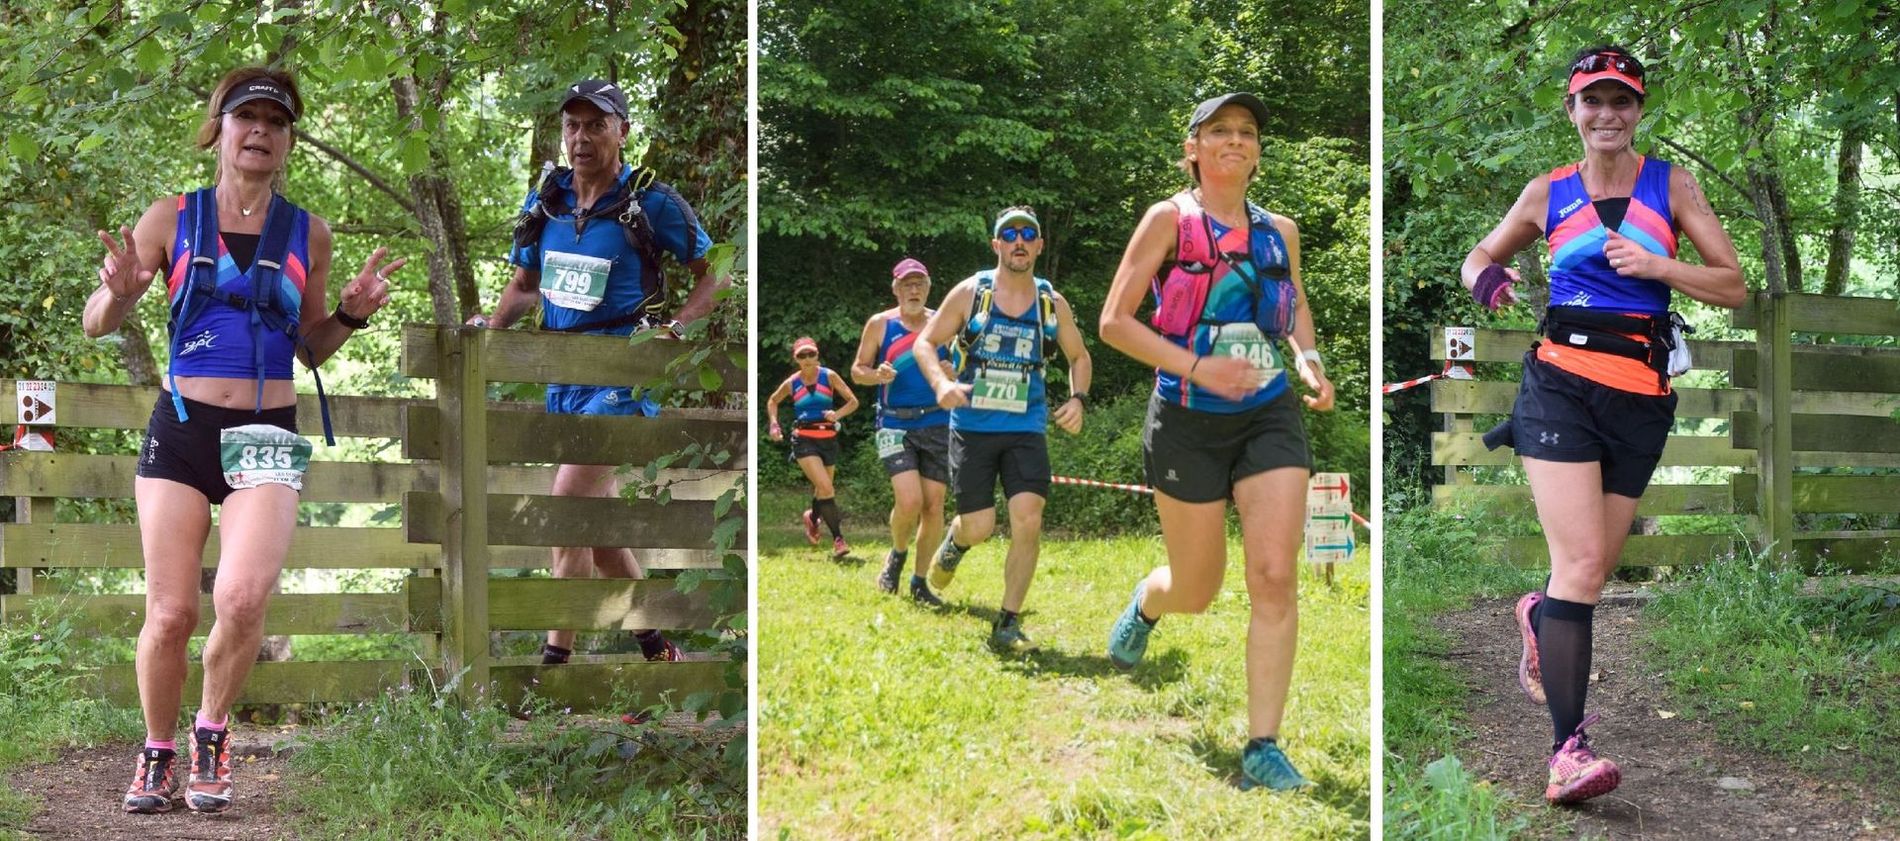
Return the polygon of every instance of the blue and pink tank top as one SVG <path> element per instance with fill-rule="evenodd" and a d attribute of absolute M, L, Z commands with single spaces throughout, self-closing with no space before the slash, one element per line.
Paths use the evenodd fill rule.
<path fill-rule="evenodd" d="M 1603 253 L 1609 235 L 1588 194 L 1577 163 L 1554 169 L 1549 175 L 1550 186 L 1545 228 L 1550 258 L 1550 304 L 1664 318 L 1669 311 L 1670 287 L 1653 279 L 1619 276 Z M 1665 161 L 1644 157 L 1617 233 L 1649 252 L 1674 259 L 1678 250 L 1678 236 L 1669 207 L 1669 190 L 1672 166 Z M 1546 342 L 1539 345 L 1538 358 L 1562 369 L 1613 388 L 1644 394 L 1666 394 L 1668 386 L 1659 383 L 1655 371 L 1639 360 Z"/>
<path fill-rule="evenodd" d="M 191 305 L 188 323 L 171 325 L 179 334 L 178 351 L 169 364 L 172 375 L 255 379 L 258 375 L 254 365 L 254 333 L 264 342 L 265 379 L 282 380 L 292 379 L 293 338 L 272 330 L 253 331 L 249 314 L 214 298 L 202 297 Z M 286 202 L 282 205 L 297 215 L 292 222 L 288 249 L 278 284 L 278 296 L 291 320 L 298 318 L 309 265 L 309 213 Z M 171 267 L 166 278 L 168 297 L 174 301 L 178 295 L 187 293 L 192 252 L 190 241 L 196 221 L 188 215 L 186 195 L 177 198 L 177 224 L 171 251 Z M 249 270 L 240 271 L 220 235 L 217 249 L 216 280 L 218 290 L 231 295 L 254 296 Z"/>

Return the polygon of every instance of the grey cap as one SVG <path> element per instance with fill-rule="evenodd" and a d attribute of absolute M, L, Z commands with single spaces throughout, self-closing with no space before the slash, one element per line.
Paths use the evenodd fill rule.
<path fill-rule="evenodd" d="M 295 102 L 289 92 L 270 78 L 260 76 L 235 85 L 227 94 L 220 109 L 221 113 L 229 113 L 241 105 L 255 100 L 264 99 L 280 105 L 290 116 L 292 123 L 300 117 Z"/>
<path fill-rule="evenodd" d="M 561 104 L 562 109 L 576 100 L 584 100 L 594 105 L 604 112 L 615 115 L 624 119 L 628 117 L 628 105 L 625 93 L 614 84 L 604 80 L 591 79 L 584 80 L 569 87 Z"/>
<path fill-rule="evenodd" d="M 1204 101 L 1197 106 L 1187 126 L 1187 135 L 1192 136 L 1201 124 L 1211 117 L 1220 108 L 1229 104 L 1238 104 L 1247 108 L 1255 118 L 1257 125 L 1263 127 L 1267 124 L 1268 110 L 1263 101 L 1253 94 L 1244 92 L 1235 92 L 1217 96 Z"/>

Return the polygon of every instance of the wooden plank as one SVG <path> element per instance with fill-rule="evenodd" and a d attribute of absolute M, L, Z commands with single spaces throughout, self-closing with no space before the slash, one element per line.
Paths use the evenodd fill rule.
<path fill-rule="evenodd" d="M 0 567 L 101 568 L 143 568 L 142 543 L 138 526 L 131 524 L 90 524 L 0 525 Z M 433 568 L 440 562 L 435 547 L 407 543 L 400 528 L 299 527 L 295 530 L 284 568 L 353 569 Z M 215 569 L 220 557 L 219 531 L 213 528 L 207 541 L 203 564 Z"/>
<path fill-rule="evenodd" d="M 1509 363 L 1521 361 L 1533 342 L 1542 337 L 1532 330 L 1506 330 L 1490 328 L 1479 328 L 1475 331 L 1474 354 L 1477 362 Z M 1736 348 L 1752 347 L 1752 343 L 1729 341 L 1704 341 L 1691 339 L 1689 344 L 1695 369 L 1722 370 L 1728 366 L 1729 351 Z M 1433 328 L 1429 350 L 1432 361 L 1441 362 L 1446 359 L 1442 326 Z"/>
<path fill-rule="evenodd" d="M 1753 466 L 1753 451 L 1732 449 L 1727 438 L 1712 436 L 1670 436 L 1660 462 L 1664 466 Z M 1515 454 L 1507 447 L 1486 451 L 1479 433 L 1433 433 L 1433 465 L 1506 465 L 1518 463 Z"/>
<path fill-rule="evenodd" d="M 664 579 L 493 579 L 490 583 L 489 623 L 492 630 L 532 630 L 569 629 L 573 630 L 710 629 L 718 617 L 710 607 L 710 585 L 686 594 L 678 591 L 675 581 Z"/>
<path fill-rule="evenodd" d="M 409 595 L 402 593 L 344 593 L 340 594 L 276 594 L 270 598 L 266 614 L 265 633 L 273 635 L 403 633 L 416 630 L 409 621 Z M 137 637 L 144 621 L 146 597 L 142 594 L 89 596 L 65 595 L 0 596 L 0 617 L 9 623 L 29 619 L 35 609 L 47 608 L 71 613 L 76 631 L 84 636 Z M 201 596 L 199 626 L 194 635 L 208 634 L 216 617 L 211 595 Z M 439 619 L 432 618 L 427 624 L 431 629 L 439 628 Z"/>
<path fill-rule="evenodd" d="M 1890 394 L 1900 391 L 1900 352 L 1890 348 L 1828 346 L 1824 349 L 1811 346 L 1804 346 L 1792 351 L 1793 385 L 1802 391 L 1870 392 Z M 1730 382 L 1738 388 L 1758 388 L 1761 381 L 1759 353 L 1753 350 L 1742 350 L 1735 353 Z M 1900 403 L 1888 403 L 1888 412 Z"/>
<path fill-rule="evenodd" d="M 1734 507 L 1729 484 L 1716 485 L 1651 485 L 1639 502 L 1638 515 L 1647 517 L 1694 514 L 1729 514 Z M 1534 503 L 1529 485 L 1456 486 L 1433 486 L 1434 507 L 1478 507 L 1505 514 L 1535 514 Z"/>
<path fill-rule="evenodd" d="M 1795 511 L 1802 513 L 1835 513 L 1900 514 L 1900 476 L 1836 475 L 1799 474 L 1793 477 Z M 1732 477 L 1733 495 L 1740 513 L 1756 513 L 1757 476 L 1743 472 Z"/>
<path fill-rule="evenodd" d="M 557 666 L 526 664 L 494 665 L 492 696 L 510 707 L 519 708 L 530 694 L 549 700 L 558 707 L 584 712 L 627 712 L 611 708 L 616 688 L 630 694 L 628 702 L 635 709 L 669 700 L 676 703 L 697 692 L 717 692 L 725 688 L 727 662 L 720 659 L 661 663 L 633 662 L 588 663 L 574 662 Z"/>
<path fill-rule="evenodd" d="M 0 452 L 0 496 L 83 498 L 131 498 L 136 465 L 135 456 L 13 451 Z M 437 486 L 440 467 L 435 463 L 314 462 L 311 466 L 301 497 L 302 502 L 397 503 L 403 491 Z M 491 465 L 487 472 L 492 492 L 524 494 L 546 493 L 551 487 L 554 470 L 548 466 Z M 664 471 L 661 478 L 679 481 L 672 487 L 675 499 L 714 499 L 731 485 L 730 473 L 707 470 Z"/>
<path fill-rule="evenodd" d="M 655 339 L 634 344 L 624 337 L 576 335 L 526 330 L 522 331 L 490 331 L 484 376 L 494 382 L 566 383 L 614 386 L 641 386 L 665 377 L 668 364 L 675 358 L 699 350 L 703 343 Z M 401 372 L 410 377 L 438 378 L 442 357 L 435 345 L 433 325 L 411 325 L 404 327 Z M 744 392 L 748 390 L 746 374 L 741 366 L 716 349 L 708 359 L 723 380 L 717 392 Z M 682 387 L 698 391 L 700 385 L 695 371 L 686 371 L 677 380 Z"/>
<path fill-rule="evenodd" d="M 144 563 L 138 526 L 131 524 L 0 524 L 0 568 L 143 569 Z M 295 530 L 285 569 L 438 569 L 440 562 L 439 546 L 409 542 L 401 528 L 300 527 Z M 636 555 L 646 569 L 717 569 L 723 567 L 713 551 L 709 550 L 647 549 Z M 544 547 L 504 546 L 490 548 L 492 569 L 540 569 L 550 566 L 550 552 Z M 202 562 L 207 569 L 218 566 L 220 541 L 215 528 L 210 534 Z"/>
<path fill-rule="evenodd" d="M 263 662 L 255 664 L 237 701 L 241 704 L 273 704 L 364 701 L 374 699 L 386 689 L 403 685 L 415 663 L 407 660 L 365 660 L 361 661 L 309 661 Z M 115 705 L 136 708 L 140 703 L 133 663 L 104 666 L 82 679 L 89 692 Z M 200 702 L 203 681 L 201 663 L 190 662 L 183 688 L 183 703 L 188 705 Z"/>
<path fill-rule="evenodd" d="M 1431 382 L 1431 410 L 1435 412 L 1481 414 L 1511 414 L 1520 384 L 1515 381 L 1464 381 L 1447 379 Z M 1754 409 L 1754 392 L 1739 389 L 1678 388 L 1679 401 L 1676 417 L 1701 418 L 1710 417 L 1727 419 L 1731 412 Z"/>
<path fill-rule="evenodd" d="M 491 414 L 488 432 L 488 456 L 491 461 L 581 464 L 623 464 L 642 465 L 698 442 L 706 453 L 726 451 L 732 454 L 724 466 L 737 467 L 744 465 L 747 424 L 744 420 L 719 421 L 662 415 L 654 418 L 614 416 Z M 402 455 L 411 459 L 439 459 L 442 451 L 441 414 L 432 407 L 415 407 L 407 411 Z"/>
<path fill-rule="evenodd" d="M 145 430 L 160 392 L 158 387 L 76 382 L 60 382 L 58 389 L 58 418 L 60 427 L 127 429 Z M 338 437 L 366 437 L 395 438 L 400 436 L 399 410 L 402 406 L 428 402 L 411 398 L 392 398 L 329 394 L 328 398 L 334 434 Z M 298 426 L 306 434 L 321 440 L 322 422 L 317 395 L 299 393 L 298 398 Z M 14 380 L 0 381 L 0 426 L 16 424 L 17 403 L 14 399 Z"/>
<path fill-rule="evenodd" d="M 1792 414 L 1791 444 L 1794 451 L 1849 451 L 1865 453 L 1900 453 L 1900 423 L 1891 418 L 1880 417 Z M 1753 450 L 1760 446 L 1760 416 L 1754 412 L 1736 412 L 1730 425 L 1730 440 L 1734 447 Z"/>
<path fill-rule="evenodd" d="M 444 618 L 444 633 L 440 644 L 447 673 L 461 676 L 455 692 L 464 706 L 476 704 L 490 680 L 489 575 L 489 510 L 486 486 L 486 381 L 483 375 L 489 331 L 471 327 L 453 327 L 431 331 L 443 364 L 436 400 L 442 416 L 456 421 L 443 430 L 440 514 L 421 518 L 429 524 L 442 527 Z M 405 523 L 412 528 L 417 524 L 413 510 L 405 503 Z"/>
<path fill-rule="evenodd" d="M 628 547 L 636 549 L 708 547 L 711 543 L 713 527 L 712 501 L 675 500 L 664 506 L 652 502 L 594 498 L 491 494 L 488 499 L 489 541 L 495 545 Z M 405 524 L 410 542 L 441 543 L 448 512 L 440 495 L 420 490 L 404 495 Z"/>
<path fill-rule="evenodd" d="M 1691 534 L 1687 535 L 1633 535 L 1626 542 L 1620 562 L 1622 566 L 1659 566 L 1700 565 L 1715 558 L 1729 555 L 1745 548 L 1732 534 Z M 1509 563 L 1526 568 L 1544 568 L 1548 566 L 1548 550 L 1543 536 L 1505 538 L 1500 549 L 1501 555 Z"/>
<path fill-rule="evenodd" d="M 1790 316 L 1786 329 L 1802 332 L 1872 335 L 1900 335 L 1900 308 L 1893 300 L 1882 298 L 1831 296 L 1815 294 L 1791 294 L 1786 296 L 1790 303 Z M 1762 304 L 1752 297 L 1744 306 L 1732 312 L 1730 321 L 1733 326 L 1746 329 L 1757 329 L 1762 317 Z"/>

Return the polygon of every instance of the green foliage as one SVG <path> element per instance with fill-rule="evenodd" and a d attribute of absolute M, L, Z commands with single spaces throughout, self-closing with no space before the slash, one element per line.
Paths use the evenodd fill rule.
<path fill-rule="evenodd" d="M 706 760 L 728 737 L 718 733 L 573 719 L 543 705 L 524 729 L 497 708 L 460 709 L 427 692 L 393 692 L 339 715 L 321 738 L 305 741 L 292 756 L 292 767 L 305 778 L 287 789 L 289 805 L 314 836 L 396 840 L 420 837 L 529 838 L 572 837 L 625 839 L 663 837 L 745 838 L 745 776 Z"/>
<path fill-rule="evenodd" d="M 1529 829 L 1530 819 L 1521 815 L 1512 818 L 1503 798 L 1488 782 L 1474 779 L 1455 756 L 1448 754 L 1425 765 L 1422 773 L 1399 762 L 1394 762 L 1394 783 L 1386 808 L 1386 837 L 1398 839 L 1483 839 L 1487 841 L 1502 841 L 1516 837 Z"/>
<path fill-rule="evenodd" d="M 1900 596 L 1889 586 L 1823 581 L 1815 591 L 1801 570 L 1764 557 L 1743 557 L 1703 566 L 1680 588 L 1664 591 L 1650 609 L 1656 621 L 1650 643 L 1685 716 L 1704 718 L 1728 741 L 1781 756 L 1796 764 L 1855 779 L 1890 779 L 1900 768 L 1900 751 L 1887 736 L 1900 726 L 1900 709 L 1889 690 L 1900 678 Z"/>
<path fill-rule="evenodd" d="M 96 698 L 88 697 L 77 683 L 84 671 L 108 659 L 102 649 L 76 634 L 73 618 L 54 609 L 31 618 L 0 624 L 0 685 L 7 689 L 0 693 L 0 770 L 43 757 L 57 749 L 95 744 L 108 740 L 132 740 L 144 731 L 138 710 L 115 708 Z M 29 816 L 37 804 L 0 800 L 0 826 Z"/>
<path fill-rule="evenodd" d="M 1369 487 L 1369 176 L 1366 14 L 1364 6 L 1194 2 L 1165 6 L 1049 0 L 1008 4 L 972 4 L 943 0 L 905 6 L 770 0 L 761 4 L 760 132 L 762 256 L 774 270 L 765 282 L 760 333 L 762 389 L 777 386 L 790 340 L 805 334 L 817 338 L 830 368 L 847 369 L 867 317 L 890 306 L 889 267 L 906 254 L 931 265 L 937 299 L 964 276 L 996 263 L 987 245 L 989 221 L 1005 205 L 1034 204 L 1048 239 L 1036 269 L 1070 300 L 1092 354 L 1096 407 L 1146 398 L 1153 372 L 1092 338 L 1111 277 L 1142 209 L 1187 184 L 1175 167 L 1186 118 L 1197 100 L 1235 87 L 1260 91 L 1272 109 L 1253 199 L 1300 224 L 1304 279 L 1340 410 L 1307 416 L 1321 469 L 1351 472 Z M 761 480 L 773 485 L 797 482 L 796 468 L 765 458 Z M 1070 525 L 1104 532 L 1152 518 L 1133 520 L 1095 518 Z M 843 443 L 851 454 L 869 434 L 869 421 L 848 426 Z M 1139 481 L 1138 460 L 1096 479 Z M 1051 394 L 1064 394 L 1065 365 L 1053 362 Z M 859 478 L 849 454 L 840 484 Z M 1052 432 L 1056 458 L 1070 442 Z M 760 452 L 782 452 L 761 437 Z"/>

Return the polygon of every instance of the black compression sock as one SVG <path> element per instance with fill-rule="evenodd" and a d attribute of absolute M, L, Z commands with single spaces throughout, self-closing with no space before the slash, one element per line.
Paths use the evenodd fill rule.
<path fill-rule="evenodd" d="M 1017 611 L 1001 610 L 999 616 L 997 627 L 1006 627 L 1014 625 L 1018 623 L 1020 619 L 1020 615 Z"/>
<path fill-rule="evenodd" d="M 892 550 L 891 555 L 891 560 L 896 563 L 901 564 L 907 560 L 908 550 Z"/>
<path fill-rule="evenodd" d="M 655 628 L 642 631 L 637 631 L 634 636 L 641 649 L 644 656 L 650 658 L 657 656 L 665 650 L 666 641 L 663 635 Z"/>
<path fill-rule="evenodd" d="M 569 662 L 572 650 L 550 644 L 544 644 L 542 652 L 542 665 L 564 664 Z"/>
<path fill-rule="evenodd" d="M 842 513 L 834 497 L 816 501 L 814 510 L 826 524 L 834 538 L 842 538 L 841 529 Z"/>
<path fill-rule="evenodd" d="M 1541 606 L 1537 647 L 1543 686 L 1552 718 L 1554 751 L 1572 735 L 1583 719 L 1591 663 L 1594 605 L 1546 597 Z"/>
<path fill-rule="evenodd" d="M 1277 737 L 1258 737 L 1249 740 L 1245 748 L 1247 750 L 1252 750 L 1262 748 L 1269 745 L 1273 745 L 1277 744 Z"/>

